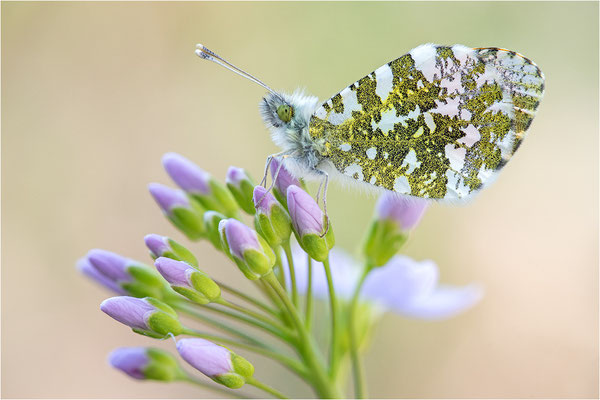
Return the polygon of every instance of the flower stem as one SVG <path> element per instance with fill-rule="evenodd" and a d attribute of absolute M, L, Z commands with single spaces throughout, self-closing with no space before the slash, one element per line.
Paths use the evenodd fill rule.
<path fill-rule="evenodd" d="M 329 258 L 328 256 L 323 262 L 324 267 L 327 279 L 330 303 L 332 328 L 331 336 L 330 355 L 330 374 L 334 377 L 339 366 L 340 356 L 340 348 L 339 344 L 340 334 L 339 330 L 340 326 L 339 315 L 333 280 L 330 267 Z"/>
<path fill-rule="evenodd" d="M 247 341 L 255 344 L 260 345 L 262 342 L 255 338 L 237 329 L 222 322 L 209 317 L 201 313 L 200 313 L 189 305 L 183 302 L 169 304 L 175 309 L 200 320 L 211 325 L 216 328 L 227 333 L 229 333 Z"/>
<path fill-rule="evenodd" d="M 259 300 L 240 291 L 220 281 L 214 281 L 225 291 L 233 295 L 250 303 L 274 316 L 279 316 L 275 310 Z"/>
<path fill-rule="evenodd" d="M 311 330 L 312 318 L 312 302 L 313 298 L 312 289 L 312 258 L 307 254 L 308 275 L 307 288 L 305 299 L 305 325 L 308 332 L 312 331 Z"/>
<path fill-rule="evenodd" d="M 284 395 L 280 392 L 273 388 L 259 381 L 255 378 L 251 377 L 246 379 L 246 383 L 247 383 L 256 387 L 272 395 L 276 398 L 283 399 L 288 399 L 290 398 Z"/>
<path fill-rule="evenodd" d="M 270 325 L 274 328 L 279 331 L 281 337 L 288 341 L 288 342 L 293 340 L 293 332 L 289 329 L 281 325 L 277 322 L 260 314 L 253 312 L 253 311 L 221 298 L 214 302 L 254 318 L 262 322 L 266 325 Z"/>
<path fill-rule="evenodd" d="M 296 308 L 298 305 L 298 294 L 296 280 L 296 276 L 295 272 L 293 259 L 292 252 L 289 239 L 282 244 L 286 257 L 290 275 L 291 288 L 292 294 L 292 302 Z"/>
<path fill-rule="evenodd" d="M 182 333 L 188 335 L 205 339 L 219 343 L 234 346 L 259 354 L 277 361 L 295 373 L 302 377 L 306 377 L 307 373 L 305 367 L 300 362 L 282 354 L 278 351 L 264 344 L 256 345 L 242 342 L 229 338 L 211 334 L 188 328 L 184 328 Z"/>
<path fill-rule="evenodd" d="M 355 398 L 362 399 L 366 397 L 366 383 L 359 353 L 356 326 L 356 317 L 358 300 L 362 286 L 368 273 L 373 268 L 370 266 L 366 266 L 362 272 L 353 294 L 350 305 L 350 316 L 349 320 L 350 340 L 350 349 L 354 381 L 354 386 Z"/>
<path fill-rule="evenodd" d="M 239 314 L 223 308 L 216 307 L 210 304 L 202 305 L 201 306 L 203 309 L 212 311 L 236 320 L 240 321 L 269 333 L 274 336 L 286 342 L 289 342 L 293 339 L 287 335 L 271 324 L 266 324 L 262 322 L 243 314 Z"/>
<path fill-rule="evenodd" d="M 300 342 L 299 350 L 308 368 L 312 373 L 313 382 L 318 395 L 323 398 L 341 398 L 341 395 L 333 382 L 331 382 L 320 361 L 317 357 L 316 346 L 311 336 L 309 336 L 294 306 L 272 272 L 262 278 L 270 285 L 280 298 L 284 304 L 300 337 Z"/>

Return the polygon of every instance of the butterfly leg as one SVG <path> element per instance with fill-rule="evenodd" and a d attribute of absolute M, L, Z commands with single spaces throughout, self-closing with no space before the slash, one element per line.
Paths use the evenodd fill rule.
<path fill-rule="evenodd" d="M 266 193 L 260 198 L 256 204 L 260 204 L 264 198 L 273 188 L 278 176 L 280 171 L 283 166 L 283 162 L 280 163 L 277 169 L 270 185 L 268 188 L 266 186 L 267 177 L 269 172 L 269 167 L 273 159 L 274 158 L 280 156 L 284 159 L 290 156 L 285 152 L 281 152 L 279 153 L 273 154 L 267 157 L 267 160 L 265 168 L 265 172 L 262 180 L 261 181 L 260 185 L 266 188 Z"/>

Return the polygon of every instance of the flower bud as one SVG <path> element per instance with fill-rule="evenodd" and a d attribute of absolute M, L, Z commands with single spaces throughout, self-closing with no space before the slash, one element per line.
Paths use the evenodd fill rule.
<path fill-rule="evenodd" d="M 177 335 L 181 333 L 183 328 L 178 319 L 176 312 L 166 304 L 154 298 L 148 297 L 142 299 L 128 296 L 111 297 L 105 300 L 101 304 L 100 309 L 114 319 L 132 328 L 134 332 L 144 335 L 156 338 L 162 338 L 169 334 Z"/>
<path fill-rule="evenodd" d="M 168 237 L 155 234 L 150 234 L 145 236 L 144 240 L 146 245 L 150 251 L 151 256 L 154 260 L 160 257 L 165 257 L 186 262 L 191 265 L 197 267 L 198 263 L 196 257 L 185 247 L 172 239 Z"/>
<path fill-rule="evenodd" d="M 177 261 L 170 258 L 160 257 L 155 262 L 155 266 L 162 276 L 171 284 L 171 288 L 178 293 L 199 304 L 207 304 L 219 299 L 221 295 L 220 287 L 206 274 L 194 268 L 190 265 L 182 261 Z"/>
<path fill-rule="evenodd" d="M 254 372 L 254 368 L 252 364 L 242 357 L 232 352 L 226 348 L 213 343 L 204 339 L 196 338 L 191 339 L 182 339 L 178 341 L 176 346 L 179 353 L 185 361 L 208 377 L 212 379 L 216 382 L 233 389 L 241 388 L 246 382 L 246 380 L 252 377 Z"/>
<path fill-rule="evenodd" d="M 132 347 L 122 347 L 114 350 L 109 356 L 109 362 L 113 367 L 118 369 L 135 379 L 143 379 L 163 381 L 173 381 L 184 377 L 185 373 L 181 369 L 175 357 L 166 351 L 156 348 Z"/>
<path fill-rule="evenodd" d="M 303 187 L 302 182 L 297 179 L 286 169 L 282 159 L 276 158 L 274 157 L 271 162 L 270 169 L 272 178 L 275 182 L 273 190 L 276 198 L 284 205 L 287 207 L 287 190 L 290 185 L 294 185 L 299 187 Z"/>
<path fill-rule="evenodd" d="M 219 230 L 219 223 L 227 217 L 220 213 L 215 211 L 208 211 L 204 213 L 204 223 L 207 236 L 209 240 L 217 250 L 223 250 L 221 236 Z"/>
<path fill-rule="evenodd" d="M 229 216 L 234 216 L 237 214 L 238 206 L 232 195 L 223 184 L 217 181 L 208 173 L 186 158 L 176 153 L 166 153 L 162 159 L 163 165 L 166 171 L 171 178 L 177 185 L 200 203 L 206 210 L 215 210 Z"/>
<path fill-rule="evenodd" d="M 202 218 L 204 210 L 200 204 L 193 200 L 188 199 L 183 191 L 170 188 L 164 185 L 156 183 L 151 183 L 148 187 L 150 192 L 163 212 L 172 223 L 191 240 L 197 240 L 203 237 L 205 233 Z"/>
<path fill-rule="evenodd" d="M 264 237 L 271 247 L 275 248 L 285 241 L 288 240 L 291 234 L 291 228 L 290 217 L 285 209 L 275 198 L 272 194 L 267 192 L 265 188 L 261 186 L 255 186 L 253 196 L 253 201 L 256 207 L 255 224 L 257 231 Z"/>
<path fill-rule="evenodd" d="M 375 266 L 383 266 L 395 255 L 404 244 L 408 238 L 409 231 L 417 225 L 424 213 L 428 204 L 425 200 L 400 196 L 396 193 L 386 192 L 379 199 L 376 206 L 376 216 L 369 229 L 364 246 L 364 251 L 370 265 Z"/>
<path fill-rule="evenodd" d="M 255 212 L 255 208 L 252 200 L 252 196 L 254 185 L 252 181 L 244 169 L 231 166 L 228 170 L 225 181 L 226 185 L 241 208 L 247 213 L 253 215 Z"/>
<path fill-rule="evenodd" d="M 166 288 L 164 282 L 158 274 L 151 268 L 139 262 L 127 258 L 115 253 L 109 251 L 98 249 L 94 249 L 89 251 L 85 258 L 78 262 L 80 270 L 100 283 L 119 294 L 129 294 L 136 297 L 144 297 L 149 296 L 162 297 Z"/>
<path fill-rule="evenodd" d="M 292 185 L 288 187 L 287 198 L 288 208 L 296 237 L 301 247 L 316 261 L 323 261 L 327 258 L 329 251 L 334 245 L 335 241 L 331 224 L 311 196 L 298 186 Z"/>
<path fill-rule="evenodd" d="M 88 259 L 84 257 L 78 260 L 76 266 L 79 271 L 93 280 L 115 293 L 121 295 L 128 294 L 121 286 L 111 279 L 101 273 L 90 263 Z"/>
<path fill-rule="evenodd" d="M 274 265 L 276 260 L 276 256 L 265 240 L 253 230 L 237 220 L 230 218 L 220 222 L 219 227 L 222 237 L 223 247 L 228 250 L 233 259 L 247 278 L 251 280 L 256 280 L 269 273 Z"/>

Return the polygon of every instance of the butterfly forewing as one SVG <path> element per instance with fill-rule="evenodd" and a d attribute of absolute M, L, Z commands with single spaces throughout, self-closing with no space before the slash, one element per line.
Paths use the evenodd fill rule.
<path fill-rule="evenodd" d="M 459 45 L 450 47 L 427 44 L 414 49 L 409 53 L 383 66 L 341 91 L 316 110 L 311 119 L 309 130 L 313 140 L 323 142 L 324 155 L 338 171 L 355 179 L 404 194 L 434 199 L 461 199 L 467 197 L 491 180 L 517 149 L 543 95 L 544 81 L 541 71 L 528 59 L 511 51 L 494 48 L 474 49 Z"/>

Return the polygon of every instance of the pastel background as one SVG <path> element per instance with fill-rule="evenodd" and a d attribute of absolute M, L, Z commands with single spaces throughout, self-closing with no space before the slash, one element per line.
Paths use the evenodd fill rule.
<path fill-rule="evenodd" d="M 495 184 L 465 207 L 433 205 L 405 249 L 414 259 L 434 259 L 440 267 L 442 282 L 456 284 L 480 283 L 486 290 L 484 301 L 468 312 L 448 321 L 422 322 L 388 315 L 376 331 L 366 361 L 372 397 L 448 398 L 597 398 L 598 394 L 598 3 L 490 2 L 398 3 L 102 3 L 88 2 L 46 3 L 2 1 L 2 398 L 194 398 L 213 395 L 182 384 L 138 383 L 108 367 L 106 353 L 121 345 L 150 345 L 156 342 L 134 334 L 99 311 L 99 303 L 110 295 L 74 271 L 75 261 L 95 246 L 150 262 L 142 237 L 153 232 L 181 238 L 159 212 L 146 190 L 147 182 L 170 183 L 159 162 L 166 151 L 180 152 L 222 179 L 229 165 L 243 166 L 259 179 L 266 155 L 277 152 L 258 116 L 257 105 L 264 92 L 260 87 L 194 55 L 194 43 L 201 42 L 275 88 L 291 91 L 300 85 L 323 100 L 383 64 L 426 42 L 506 47 L 534 59 L 547 76 L 547 92 L 526 141 Z M 351 250 L 357 246 L 371 216 L 374 198 L 332 185 L 328 204 L 339 245 Z M 192 244 L 205 270 L 222 279 L 250 289 L 240 273 L 208 244 Z M 257 376 L 297 396 L 312 395 L 280 368 L 240 350 L 256 363 Z M 158 343 L 173 351 L 172 341 Z"/>

